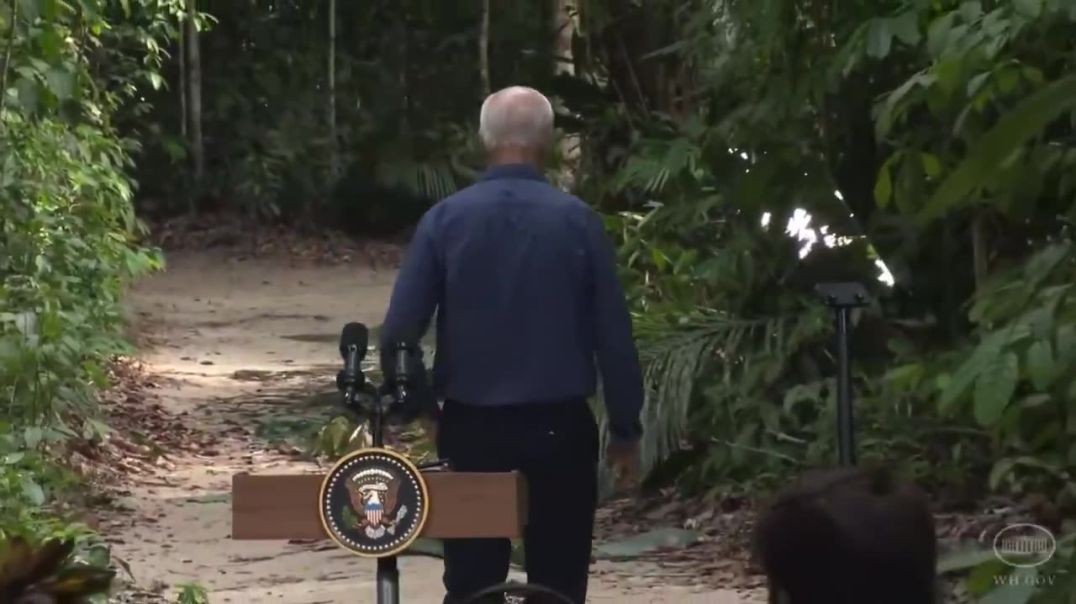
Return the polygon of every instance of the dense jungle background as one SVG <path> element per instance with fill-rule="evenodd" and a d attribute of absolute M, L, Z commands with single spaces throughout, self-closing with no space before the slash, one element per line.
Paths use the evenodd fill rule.
<path fill-rule="evenodd" d="M 894 463 L 929 489 L 939 514 L 1001 517 L 1017 509 L 1055 533 L 1060 550 L 1048 564 L 1024 570 L 1003 566 L 986 550 L 958 548 L 942 562 L 973 597 L 996 602 L 1076 602 L 1076 437 L 1076 3 L 1071 0 L 527 0 L 367 0 L 2 0 L 0 7 L 0 541 L 0 589 L 83 590 L 101 601 L 115 567 L 105 534 L 80 522 L 98 495 L 70 460 L 73 452 L 108 446 L 115 427 L 107 394 L 117 383 L 117 360 L 133 353 L 122 304 L 127 286 L 164 266 L 172 236 L 212 225 L 239 225 L 198 245 L 232 244 L 246 232 L 298 233 L 310 239 L 405 242 L 408 228 L 436 200 L 470 183 L 483 164 L 476 138 L 478 107 L 487 92 L 515 83 L 537 87 L 554 99 L 561 142 L 551 176 L 603 212 L 617 245 L 647 379 L 646 488 L 726 509 L 747 509 L 800 470 L 836 460 L 833 318 L 813 289 L 821 281 L 855 280 L 869 287 L 872 304 L 854 313 L 854 379 L 861 460 Z M 178 595 L 190 603 L 205 599 L 193 584 Z M 53 537 L 72 540 L 68 549 L 40 545 Z"/>

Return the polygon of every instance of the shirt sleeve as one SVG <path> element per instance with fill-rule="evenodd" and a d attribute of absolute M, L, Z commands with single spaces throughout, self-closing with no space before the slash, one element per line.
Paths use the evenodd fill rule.
<path fill-rule="evenodd" d="M 438 302 L 443 278 L 443 270 L 436 248 L 431 216 L 429 211 L 418 224 L 398 274 L 379 336 L 379 345 L 383 375 L 387 378 L 395 374 L 395 346 L 402 341 L 416 346 L 427 331 Z"/>
<path fill-rule="evenodd" d="M 623 290 L 616 273 L 616 263 L 614 249 L 605 232 L 600 216 L 595 212 L 590 212 L 587 228 L 593 279 L 593 317 L 595 349 L 598 368 L 601 376 L 604 401 L 609 419 L 610 435 L 617 440 L 636 440 L 643 434 L 640 418 L 644 397 L 642 374 L 637 349 L 634 342 L 631 319 Z"/>

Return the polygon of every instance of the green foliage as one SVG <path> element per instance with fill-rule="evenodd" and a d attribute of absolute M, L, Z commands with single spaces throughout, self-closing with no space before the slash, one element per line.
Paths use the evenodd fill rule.
<path fill-rule="evenodd" d="M 604 84 L 561 86 L 570 109 L 583 117 L 584 165 L 610 171 L 605 177 L 583 178 L 583 187 L 604 206 L 628 210 L 608 223 L 618 242 L 647 372 L 647 462 L 657 467 L 676 449 L 691 451 L 687 485 L 719 488 L 778 477 L 802 464 L 827 463 L 833 456 L 833 359 L 828 347 L 828 321 L 808 295 L 810 285 L 831 280 L 872 281 L 882 259 L 897 281 L 894 289 L 873 288 L 879 302 L 858 316 L 855 365 L 861 454 L 868 459 L 900 459 L 920 478 L 960 503 L 988 489 L 1007 494 L 1049 493 L 1064 507 L 1072 506 L 1076 453 L 1070 445 L 1074 391 L 1070 337 L 1076 326 L 1068 293 L 1073 277 L 1069 227 L 1074 215 L 1072 104 L 1071 30 L 1076 13 L 1059 1 L 842 4 L 780 1 L 759 3 L 693 2 L 678 12 L 655 4 L 592 17 L 590 35 L 617 36 L 636 26 L 650 32 Z M 819 243 L 803 258 L 783 227 L 799 208 L 809 214 Z M 627 111 L 600 110 L 600 95 L 618 100 Z M 688 104 L 660 94 L 669 87 L 681 90 Z M 671 56 L 685 66 L 681 71 L 659 69 Z M 619 127 L 634 134 L 626 140 L 610 133 Z M 642 103 L 623 91 L 642 87 Z"/>
<path fill-rule="evenodd" d="M 15 604 L 29 604 L 37 602 L 75 603 L 80 602 L 104 602 L 115 572 L 107 569 L 107 549 L 103 550 L 106 564 L 94 564 L 84 557 L 89 551 L 84 549 L 81 556 L 76 553 L 77 542 L 73 540 L 50 539 L 40 543 L 31 543 L 19 537 L 0 539 L 0 594 L 4 602 Z"/>
<path fill-rule="evenodd" d="M 130 280 L 160 265 L 158 255 L 138 245 L 144 230 L 134 215 L 130 152 L 135 144 L 116 135 L 115 118 L 144 111 L 141 93 L 161 83 L 156 71 L 164 56 L 160 44 L 172 31 L 173 16 L 183 7 L 180 0 L 146 0 L 118 3 L 101 0 L 11 2 L 0 5 L 0 31 L 5 32 L 0 57 L 0 334 L 0 516 L 0 537 L 9 556 L 5 584 L 11 598 L 53 597 L 54 601 L 79 601 L 107 589 L 111 575 L 106 546 L 94 542 L 87 529 L 55 517 L 60 493 L 71 490 L 74 479 L 54 462 L 69 438 L 97 439 L 108 431 L 98 415 L 95 391 L 106 384 L 104 366 L 110 356 L 124 351 L 120 297 Z M 66 561 L 86 558 L 91 567 L 70 568 Z M 36 546 L 44 538 L 58 539 L 60 544 Z"/>
<path fill-rule="evenodd" d="M 207 590 L 201 585 L 194 583 L 186 583 L 179 586 L 180 591 L 176 599 L 176 604 L 209 604 L 210 601 Z"/>
<path fill-rule="evenodd" d="M 126 281 L 156 266 L 156 257 L 133 246 L 135 222 L 130 201 L 130 185 L 122 172 L 127 159 L 119 142 L 88 126 L 72 127 L 49 120 L 27 121 L 14 116 L 8 118 L 0 143 L 4 155 L 3 190 L 4 219 L 0 228 L 0 274 L 5 278 L 0 297 L 0 381 L 8 419 L 51 426 L 68 436 L 99 428 L 99 424 L 67 425 L 70 416 L 87 417 L 93 405 L 92 387 L 104 385 L 102 364 L 109 354 L 122 350 L 119 330 L 121 323 L 119 296 Z"/>
<path fill-rule="evenodd" d="M 398 231 L 414 223 L 428 205 L 470 181 L 481 159 L 475 139 L 481 88 L 477 65 L 479 3 L 441 3 L 420 0 L 335 3 L 337 30 L 331 100 L 328 66 L 329 3 L 290 0 L 271 3 L 221 3 L 210 6 L 213 24 L 201 30 L 202 116 L 208 172 L 201 193 L 202 205 L 241 210 L 255 220 L 320 219 L 358 232 Z M 189 209 L 183 194 L 195 185 L 185 165 L 189 152 L 179 130 L 183 119 L 181 71 L 177 62 L 165 75 L 167 85 L 153 95 L 152 124 L 126 123 L 146 143 L 146 153 L 139 165 L 144 198 L 165 202 L 172 211 Z M 545 8 L 531 2 L 492 6 L 496 23 L 490 42 L 491 71 L 495 84 L 541 82 L 554 63 L 547 44 L 551 28 Z M 335 107 L 335 132 L 330 130 L 330 99 Z M 178 43 L 170 51 L 179 57 Z"/>
<path fill-rule="evenodd" d="M 319 429 L 311 453 L 320 456 L 325 456 L 331 459 L 337 459 L 348 453 L 370 445 L 371 439 L 365 423 L 356 423 L 343 415 L 335 418 Z"/>

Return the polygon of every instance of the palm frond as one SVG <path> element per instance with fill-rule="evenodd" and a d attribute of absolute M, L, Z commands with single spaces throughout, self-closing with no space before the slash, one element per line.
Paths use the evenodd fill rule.
<path fill-rule="evenodd" d="M 418 196 L 430 199 L 442 199 L 455 192 L 458 187 L 455 170 L 450 159 L 419 160 L 414 158 L 397 156 L 379 163 L 376 174 L 378 184 L 390 188 L 400 188 Z"/>
<path fill-rule="evenodd" d="M 662 192 L 670 180 L 684 173 L 695 173 L 702 154 L 701 148 L 688 138 L 680 137 L 669 141 L 654 142 L 644 147 L 645 151 L 630 157 L 616 179 L 615 188 L 621 190 L 633 187 L 640 187 L 649 194 L 656 194 Z"/>
<path fill-rule="evenodd" d="M 646 395 L 642 416 L 644 435 L 641 446 L 643 472 L 648 472 L 672 453 L 682 448 L 686 437 L 702 372 L 708 370 L 721 373 L 714 387 L 725 391 L 707 398 L 721 401 L 751 386 L 745 378 L 759 362 L 783 364 L 808 335 L 802 331 L 803 315 L 748 320 L 714 314 L 674 327 L 649 324 L 638 320 L 636 327 Z M 594 409 L 602 427 L 603 439 L 607 437 L 607 419 L 603 405 L 597 404 Z"/>

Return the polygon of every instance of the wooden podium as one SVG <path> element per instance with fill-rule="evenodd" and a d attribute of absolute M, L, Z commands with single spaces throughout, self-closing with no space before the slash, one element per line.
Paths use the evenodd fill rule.
<path fill-rule="evenodd" d="M 420 537 L 439 539 L 470 538 L 521 538 L 527 518 L 525 481 L 520 473 L 475 473 L 418 467 L 404 455 L 383 446 L 383 422 L 408 399 L 411 382 L 409 365 L 417 347 L 401 342 L 397 347 L 397 370 L 391 395 L 366 382 L 359 365 L 367 350 L 368 331 L 364 325 L 350 322 L 342 331 L 340 349 L 346 367 L 337 375 L 337 386 L 344 395 L 344 408 L 369 422 L 373 446 L 344 455 L 326 474 L 268 475 L 239 474 L 232 478 L 232 538 L 238 540 L 329 540 L 359 556 L 377 560 L 377 604 L 399 604 L 398 555 L 405 552 Z"/>
<path fill-rule="evenodd" d="M 463 538 L 521 538 L 526 520 L 526 484 L 520 473 L 473 473 L 436 470 L 423 472 L 429 492 L 429 515 L 419 536 L 440 539 Z M 319 515 L 319 494 L 325 474 L 269 475 L 238 474 L 232 478 L 232 538 L 239 540 L 316 540 L 329 538 Z"/>

